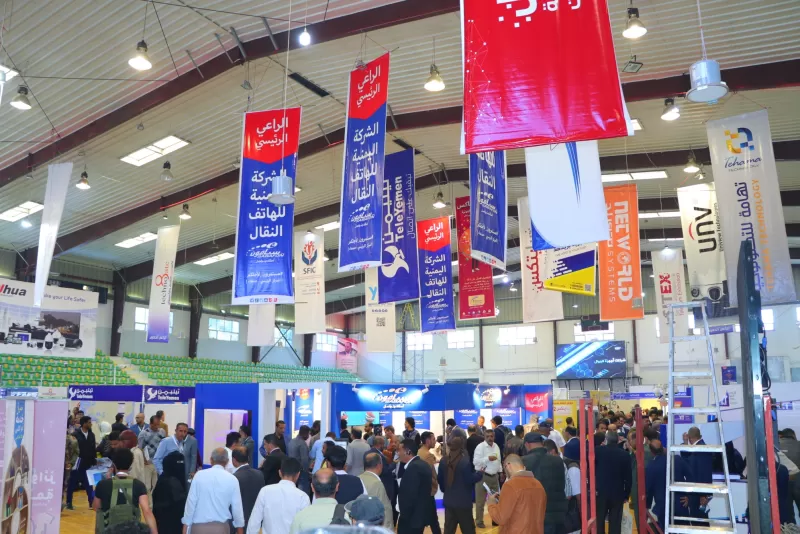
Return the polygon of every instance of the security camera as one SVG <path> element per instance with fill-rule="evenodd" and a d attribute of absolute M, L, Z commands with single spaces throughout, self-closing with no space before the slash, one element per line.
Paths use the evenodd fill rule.
<path fill-rule="evenodd" d="M 352 387 L 352 391 L 354 392 L 358 392 L 358 389 L 355 383 L 354 385 L 353 383 Z"/>
<path fill-rule="evenodd" d="M 429 389 L 427 385 L 425 385 L 424 389 L 422 391 L 423 395 L 424 394 L 429 392 Z"/>

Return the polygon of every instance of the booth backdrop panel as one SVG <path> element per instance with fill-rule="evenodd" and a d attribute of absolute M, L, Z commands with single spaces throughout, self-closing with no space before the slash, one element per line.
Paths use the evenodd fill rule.
<path fill-rule="evenodd" d="M 552 417 L 552 386 L 548 385 L 528 385 L 522 386 L 523 406 L 525 413 L 523 424 L 528 424 L 534 422 L 539 422 Z"/>
<path fill-rule="evenodd" d="M 263 437 L 260 433 L 261 429 L 257 428 L 257 423 L 259 419 L 260 400 L 259 395 L 260 385 L 256 383 L 244 384 L 198 384 L 195 389 L 196 400 L 195 405 L 195 424 L 196 436 L 202 437 L 204 433 L 204 414 L 206 409 L 241 410 L 249 410 L 252 415 L 251 422 L 254 438 L 259 446 Z M 199 451 L 204 463 L 209 459 L 211 451 L 204 451 L 202 440 L 198 440 Z M 254 462 L 258 462 L 258 454 L 255 454 Z M 220 446 L 224 446 L 223 442 Z"/>
<path fill-rule="evenodd" d="M 34 400 L 7 400 L 2 403 L 2 408 L 5 412 L 4 434 L 6 435 L 3 453 L 3 463 L 4 467 L 2 503 L 2 519 L 1 528 L 3 532 L 28 532 L 31 498 L 31 469 L 33 452 Z"/>
<path fill-rule="evenodd" d="M 143 387 L 139 385 L 123 386 L 106 386 L 84 385 L 70 385 L 68 389 L 68 396 L 69 400 L 85 401 L 127 401 L 142 402 Z"/>
<path fill-rule="evenodd" d="M 64 414 L 68 409 L 68 401 L 35 401 L 34 406 L 34 417 L 35 423 L 33 443 L 32 496 L 31 512 L 32 532 L 38 534 L 57 534 L 60 529 L 61 499 L 64 470 Z"/>

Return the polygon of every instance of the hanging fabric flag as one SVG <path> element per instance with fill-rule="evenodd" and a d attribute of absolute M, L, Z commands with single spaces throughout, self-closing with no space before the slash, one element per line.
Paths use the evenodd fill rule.
<path fill-rule="evenodd" d="M 488 264 L 477 260 L 471 252 L 471 229 L 470 218 L 472 197 L 457 197 L 455 201 L 456 227 L 458 256 L 459 314 L 459 320 L 495 317 L 495 306 L 492 267 Z"/>
<path fill-rule="evenodd" d="M 652 260 L 655 284 L 656 302 L 656 309 L 658 314 L 659 328 L 659 339 L 661 343 L 669 343 L 669 313 L 671 304 L 686 302 L 686 282 L 681 249 L 665 248 L 661 250 L 652 252 Z M 675 335 L 684 336 L 688 328 L 687 308 L 674 308 L 675 324 Z"/>
<path fill-rule="evenodd" d="M 234 263 L 232 304 L 293 303 L 292 258 L 294 203 L 278 205 L 267 200 L 273 192 L 274 178 L 281 176 L 291 178 L 292 193 L 295 185 L 301 113 L 301 107 L 245 113 L 242 155 L 240 172 L 238 216 Z"/>
<path fill-rule="evenodd" d="M 600 316 L 601 321 L 629 320 L 642 319 L 644 314 L 642 291 L 640 245 L 638 215 L 638 199 L 636 183 L 604 188 L 605 201 L 610 239 L 598 243 L 599 250 Z"/>
<path fill-rule="evenodd" d="M 520 232 L 520 252 L 522 267 L 521 273 L 522 283 L 523 323 L 529 323 L 560 320 L 564 319 L 562 292 L 545 289 L 544 284 L 544 277 L 546 257 L 551 251 L 533 251 L 532 246 L 532 232 L 527 197 L 518 199 L 519 228 Z"/>
<path fill-rule="evenodd" d="M 627 135 L 619 76 L 606 0 L 539 1 L 495 0 L 461 0 L 464 95 L 464 147 L 467 153 L 526 147 L 573 141 L 595 140 Z"/>
<path fill-rule="evenodd" d="M 350 72 L 343 156 L 343 173 L 340 208 L 339 272 L 381 266 L 382 199 L 384 186 L 384 164 L 389 68 L 389 54 L 387 53 Z"/>
<path fill-rule="evenodd" d="M 275 328 L 276 306 L 272 304 L 249 305 L 248 322 L 247 346 L 270 346 L 275 345 Z"/>
<path fill-rule="evenodd" d="M 370 268 L 365 271 L 365 287 L 366 309 L 365 317 L 366 323 L 366 333 L 367 351 L 371 353 L 376 352 L 387 352 L 394 353 L 396 349 L 396 320 L 394 303 L 380 303 L 379 294 L 378 268 Z"/>
<path fill-rule="evenodd" d="M 546 255 L 544 285 L 545 289 L 564 292 L 591 296 L 595 296 L 596 264 L 596 243 L 585 244 L 549 250 Z"/>
<path fill-rule="evenodd" d="M 415 207 L 414 149 L 409 149 L 386 156 L 386 167 L 382 198 L 383 205 L 382 240 L 383 258 L 378 273 L 378 295 L 381 303 L 394 302 L 419 298 L 419 275 Z"/>
<path fill-rule="evenodd" d="M 794 302 L 796 298 L 780 192 L 767 110 L 760 111 L 707 122 L 707 130 L 717 198 L 719 203 L 731 306 L 737 307 L 737 266 L 740 244 L 744 240 L 752 240 L 754 255 L 755 288 L 760 292 L 762 305 Z"/>
<path fill-rule="evenodd" d="M 173 225 L 159 228 L 153 263 L 148 313 L 147 342 L 169 343 L 171 298 L 173 286 L 175 264 L 180 230 L 180 225 Z"/>
<path fill-rule="evenodd" d="M 73 163 L 65 163 L 48 165 L 48 176 L 41 219 L 39 241 L 37 252 L 36 275 L 34 282 L 33 307 L 37 308 L 41 306 L 48 280 L 55 247 L 72 170 Z"/>
<path fill-rule="evenodd" d="M 455 329 L 455 320 L 453 294 L 453 282 L 451 258 L 451 234 L 449 217 L 441 217 L 417 222 L 417 227 L 420 274 L 419 286 L 421 294 L 420 300 L 421 332 L 433 332 L 451 330 Z"/>
<path fill-rule="evenodd" d="M 326 332 L 324 264 L 324 230 L 318 229 L 310 232 L 294 232 L 295 298 L 295 334 L 322 333 Z"/>
<path fill-rule="evenodd" d="M 609 236 L 599 159 L 598 146 L 596 140 L 579 143 L 566 143 L 551 147 L 525 148 L 526 168 L 529 198 L 529 211 L 533 226 L 533 250 L 565 247 L 607 240 Z"/>
<path fill-rule="evenodd" d="M 506 270 L 507 226 L 507 188 L 505 151 L 474 153 L 469 156 L 471 236 L 471 253 L 473 258 L 502 270 Z"/>

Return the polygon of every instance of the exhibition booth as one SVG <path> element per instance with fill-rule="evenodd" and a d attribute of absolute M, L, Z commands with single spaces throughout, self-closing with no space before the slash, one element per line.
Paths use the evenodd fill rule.
<path fill-rule="evenodd" d="M 171 430 L 178 422 L 186 422 L 191 428 L 194 423 L 194 407 L 195 387 L 175 387 L 147 385 L 111 385 L 107 386 L 89 385 L 72 385 L 67 388 L 67 397 L 70 402 L 70 410 L 77 406 L 95 421 L 114 423 L 117 412 L 125 414 L 124 423 L 129 426 L 135 424 L 135 415 L 141 412 L 145 413 L 146 421 L 159 410 L 164 412 L 164 419 Z"/>

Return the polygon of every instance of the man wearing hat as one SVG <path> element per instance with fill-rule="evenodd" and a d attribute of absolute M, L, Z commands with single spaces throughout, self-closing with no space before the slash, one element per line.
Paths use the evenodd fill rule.
<path fill-rule="evenodd" d="M 531 432 L 525 435 L 524 446 L 527 452 L 522 460 L 526 469 L 532 472 L 534 476 L 543 486 L 547 497 L 546 509 L 544 523 L 544 534 L 559 534 L 563 528 L 567 507 L 567 503 L 565 491 L 565 470 L 563 461 L 557 456 L 549 455 L 543 445 L 545 437 L 537 432 Z"/>
<path fill-rule="evenodd" d="M 383 526 L 385 518 L 385 509 L 383 504 L 378 498 L 366 495 L 362 495 L 344 506 L 349 515 L 352 523 L 356 527 L 377 526 Z"/>

